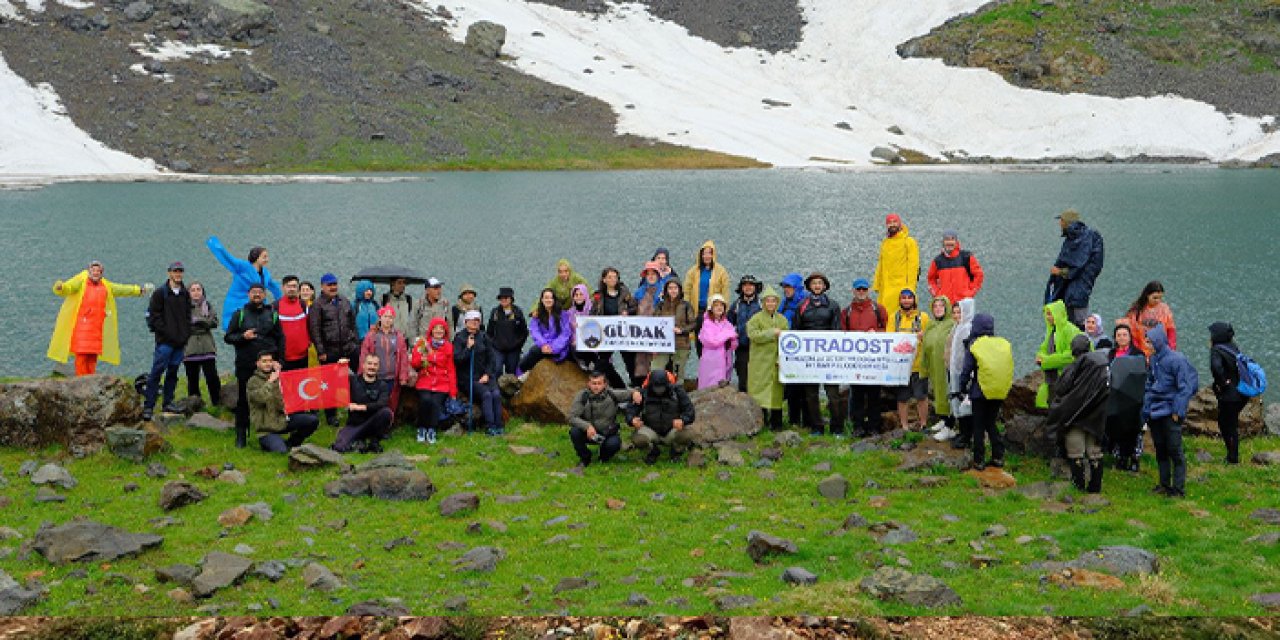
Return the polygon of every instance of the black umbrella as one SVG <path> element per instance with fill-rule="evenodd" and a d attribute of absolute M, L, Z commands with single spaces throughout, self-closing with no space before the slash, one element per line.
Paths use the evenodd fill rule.
<path fill-rule="evenodd" d="M 351 277 L 351 281 L 369 280 L 375 283 L 381 283 L 388 284 L 398 279 L 404 279 L 409 284 L 422 284 L 427 281 L 427 277 L 416 270 L 396 265 L 381 265 L 364 268 Z"/>
<path fill-rule="evenodd" d="M 1142 355 L 1119 357 L 1113 360 L 1110 366 L 1111 382 L 1111 391 L 1109 397 L 1109 415 L 1136 417 L 1142 406 L 1147 371 L 1145 359 Z"/>

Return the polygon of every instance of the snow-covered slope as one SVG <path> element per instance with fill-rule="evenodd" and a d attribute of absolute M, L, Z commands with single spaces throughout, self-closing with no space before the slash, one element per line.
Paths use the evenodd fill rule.
<path fill-rule="evenodd" d="M 106 147 L 76 126 L 66 114 L 53 88 L 43 83 L 34 87 L 12 71 L 0 54 L 0 111 L 4 116 L 0 121 L 0 176 L 29 175 L 62 176 L 115 174 L 152 174 L 158 172 L 155 164 Z"/>
<path fill-rule="evenodd" d="M 895 45 L 924 33 L 953 16 L 976 10 L 986 0 L 801 0 L 808 24 L 798 49 L 774 55 L 751 49 L 727 49 L 694 37 L 678 25 L 653 18 L 641 4 L 619 4 L 601 18 L 519 0 L 453 0 L 445 4 L 455 16 L 450 32 L 460 41 L 473 21 L 490 20 L 508 27 L 506 52 L 520 70 L 606 101 L 619 113 L 619 132 L 756 158 L 780 166 L 869 163 L 874 147 L 894 145 L 939 157 L 945 154 L 1028 159 L 1066 157 L 1085 158 L 1155 156 L 1253 160 L 1280 151 L 1280 136 L 1262 129 L 1271 120 L 1225 115 L 1206 104 L 1173 97 L 1116 99 L 1076 94 L 1067 96 L 1016 88 L 988 70 L 950 68 L 935 60 L 900 59 Z M 436 5 L 438 0 L 420 0 L 419 6 Z M 886 131 L 896 125 L 903 134 Z"/>

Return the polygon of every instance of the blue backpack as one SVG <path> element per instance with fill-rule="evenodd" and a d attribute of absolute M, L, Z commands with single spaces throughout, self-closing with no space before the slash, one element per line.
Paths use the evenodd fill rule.
<path fill-rule="evenodd" d="M 1267 379 L 1264 369 L 1255 361 L 1241 352 L 1232 353 L 1224 349 L 1227 354 L 1234 356 L 1238 372 L 1237 391 L 1246 398 L 1253 398 L 1265 393 L 1267 386 Z"/>

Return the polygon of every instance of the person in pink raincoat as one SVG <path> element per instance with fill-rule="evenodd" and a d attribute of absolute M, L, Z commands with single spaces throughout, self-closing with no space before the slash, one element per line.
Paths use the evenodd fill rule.
<path fill-rule="evenodd" d="M 703 346 L 703 351 L 699 359 L 698 382 L 698 389 L 713 387 L 728 382 L 733 371 L 733 355 L 738 345 L 738 338 L 735 326 L 726 319 L 728 304 L 721 294 L 712 294 L 702 327 L 698 334 L 698 340 Z"/>

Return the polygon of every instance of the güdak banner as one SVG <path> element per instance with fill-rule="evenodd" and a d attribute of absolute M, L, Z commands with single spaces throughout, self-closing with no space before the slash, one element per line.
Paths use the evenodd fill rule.
<path fill-rule="evenodd" d="M 575 343 L 577 351 L 599 352 L 625 351 L 651 353 L 675 353 L 674 317 L 624 316 L 576 316 L 575 321 Z"/>

